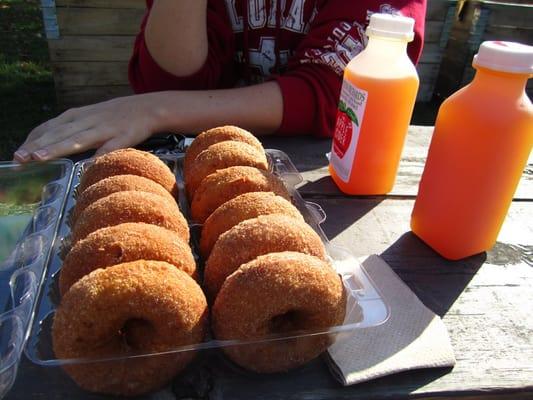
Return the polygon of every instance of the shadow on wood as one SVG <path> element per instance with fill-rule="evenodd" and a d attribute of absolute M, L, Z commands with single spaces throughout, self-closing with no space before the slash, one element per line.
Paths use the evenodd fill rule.
<path fill-rule="evenodd" d="M 328 239 L 332 240 L 345 231 L 356 222 L 367 214 L 384 200 L 384 197 L 377 197 L 373 198 L 365 198 L 355 202 L 346 202 L 341 198 L 339 199 L 329 198 L 327 204 L 322 205 L 327 216 L 326 221 L 322 224 L 322 228 Z M 331 181 L 331 178 L 323 178 L 328 179 Z"/>
<path fill-rule="evenodd" d="M 331 138 L 324 139 L 316 138 L 310 140 L 310 136 L 263 136 L 258 138 L 262 143 L 265 148 L 283 149 L 300 172 L 303 172 L 323 167 L 328 165 L 328 160 L 325 154 L 331 151 Z"/>
<path fill-rule="evenodd" d="M 254 400 L 267 400 L 306 399 L 318 400 L 323 399 L 341 399 L 396 398 L 402 398 L 428 384 L 449 373 L 451 368 L 444 368 L 412 371 L 393 375 L 357 385 L 344 387 L 331 376 L 324 358 L 319 358 L 302 367 L 285 373 L 271 374 L 253 374 L 228 365 L 230 361 L 218 359 L 210 359 L 213 375 L 214 385 L 209 397 L 211 399 Z M 384 387 L 388 388 L 384 397 Z"/>
<path fill-rule="evenodd" d="M 465 289 L 486 260 L 487 254 L 483 253 L 457 261 L 450 261 L 443 258 L 434 251 L 411 232 L 407 232 L 382 253 L 381 257 L 386 261 L 427 307 L 440 316 L 444 316 L 453 304 Z"/>

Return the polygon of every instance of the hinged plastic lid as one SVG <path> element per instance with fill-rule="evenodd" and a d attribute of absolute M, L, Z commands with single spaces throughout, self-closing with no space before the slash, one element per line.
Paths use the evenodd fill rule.
<path fill-rule="evenodd" d="M 414 37 L 414 25 L 415 21 L 413 18 L 396 15 L 381 13 L 373 13 L 370 18 L 370 22 L 365 33 L 369 36 L 379 36 L 412 41 Z"/>
<path fill-rule="evenodd" d="M 21 165 L 13 162 L 0 162 L 0 400 L 7 393 L 14 382 L 21 354 L 26 342 L 33 317 L 35 304 L 50 256 L 72 175 L 73 165 L 70 160 L 56 160 L 43 163 L 30 163 Z"/>
<path fill-rule="evenodd" d="M 473 62 L 473 66 L 479 66 L 503 72 L 520 73 L 533 73 L 533 46 L 530 46 L 514 42 L 496 41 L 486 41 L 481 44 L 478 53 L 474 57 Z"/>

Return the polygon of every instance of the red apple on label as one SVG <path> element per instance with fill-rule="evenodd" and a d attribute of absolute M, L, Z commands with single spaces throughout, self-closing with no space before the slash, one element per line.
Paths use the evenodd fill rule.
<path fill-rule="evenodd" d="M 337 110 L 337 115 L 336 124 L 334 132 L 333 145 L 333 149 L 336 154 L 339 158 L 343 158 L 350 144 L 352 136 L 353 128 L 352 121 L 348 115 L 344 112 Z"/>

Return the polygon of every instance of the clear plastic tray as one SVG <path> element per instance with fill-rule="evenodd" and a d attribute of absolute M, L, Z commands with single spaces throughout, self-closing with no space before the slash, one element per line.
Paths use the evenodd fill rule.
<path fill-rule="evenodd" d="M 70 185 L 73 165 L 68 159 L 44 163 L 33 163 L 24 165 L 8 162 L 0 162 L 0 399 L 4 396 L 11 387 L 15 379 L 19 360 L 27 338 L 27 333 L 32 319 L 35 303 L 54 242 L 55 235 Z"/>
<path fill-rule="evenodd" d="M 322 239 L 337 271 L 342 275 L 348 301 L 345 322 L 326 331 L 297 332 L 289 336 L 275 335 L 252 341 L 222 341 L 207 337 L 203 342 L 169 350 L 163 354 L 214 348 L 244 345 L 252 343 L 291 339 L 297 337 L 316 335 L 329 335 L 333 337 L 339 334 L 383 323 L 389 317 L 389 310 L 381 295 L 353 255 L 346 249 L 330 244 L 320 226 L 327 216 L 318 204 L 305 201 L 295 188 L 303 179 L 286 154 L 278 150 L 266 150 L 272 171 L 283 179 L 292 197 L 294 204 L 302 213 L 306 221 L 315 229 Z M 162 353 L 144 354 L 129 354 L 123 357 L 102 360 L 64 359 L 56 358 L 52 349 L 51 330 L 54 312 L 60 300 L 57 282 L 63 258 L 68 250 L 68 240 L 70 229 L 68 224 L 69 212 L 75 203 L 76 188 L 86 162 L 76 163 L 71 185 L 44 280 L 37 302 L 35 316 L 26 347 L 26 354 L 31 361 L 44 366 L 59 366 L 67 364 L 123 359 L 131 357 L 141 357 L 154 356 Z M 182 169 L 183 153 L 175 153 L 157 154 L 175 172 L 180 190 L 180 207 L 187 218 L 188 208 L 183 186 Z M 192 242 L 197 238 L 198 226 L 191 223 Z M 199 268 L 203 266 L 200 259 Z"/>

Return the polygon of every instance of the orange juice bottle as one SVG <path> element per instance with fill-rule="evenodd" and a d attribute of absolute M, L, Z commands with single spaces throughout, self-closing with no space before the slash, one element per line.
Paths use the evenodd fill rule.
<path fill-rule="evenodd" d="M 417 72 L 406 51 L 408 42 L 412 41 L 414 36 L 413 30 L 414 22 L 412 18 L 375 13 L 371 15 L 370 22 L 366 32 L 369 38 L 366 48 L 349 62 L 344 73 L 344 81 L 342 86 L 329 166 L 331 176 L 342 192 L 349 194 L 384 194 L 390 191 L 393 187 L 402 150 L 414 105 L 419 84 Z"/>
<path fill-rule="evenodd" d="M 528 78 L 533 76 L 533 47 L 509 42 L 483 42 L 472 64 L 477 71 L 472 82 L 448 98 L 441 106 L 439 110 L 428 156 L 411 219 L 411 227 L 414 233 L 445 258 L 455 260 L 488 250 L 494 245 L 533 145 L 533 105 L 524 91 Z"/>

